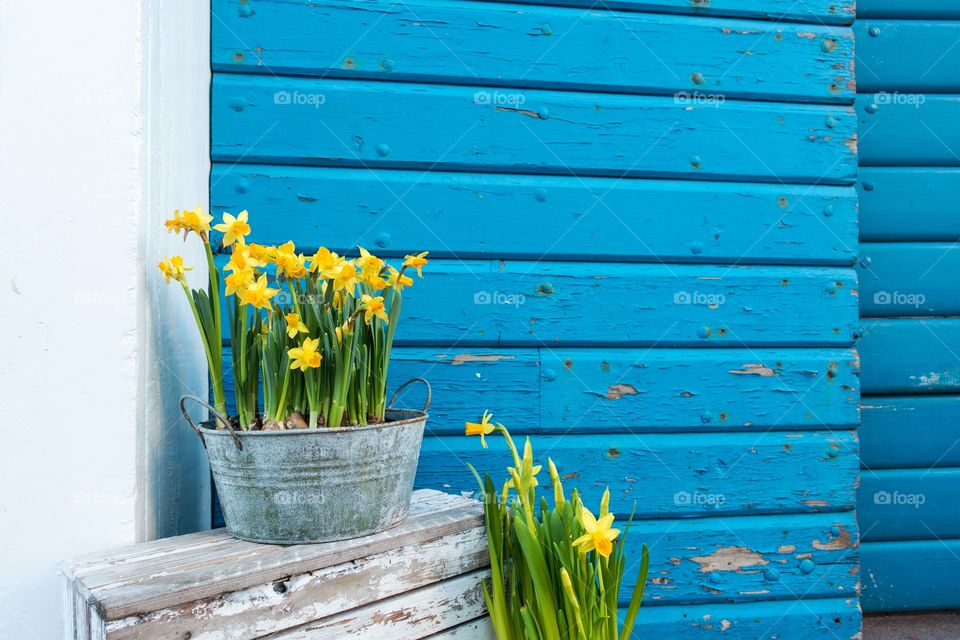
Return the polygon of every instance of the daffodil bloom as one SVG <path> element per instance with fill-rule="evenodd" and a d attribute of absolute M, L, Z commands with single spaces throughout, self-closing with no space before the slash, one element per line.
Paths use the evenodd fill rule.
<path fill-rule="evenodd" d="M 342 262 L 339 266 L 333 279 L 334 291 L 344 291 L 353 296 L 353 291 L 356 284 L 357 275 L 355 267 L 351 262 Z"/>
<path fill-rule="evenodd" d="M 482 448 L 488 448 L 484 437 L 490 434 L 496 430 L 496 426 L 489 423 L 493 416 L 488 410 L 484 412 L 480 423 L 465 422 L 465 434 L 468 436 L 479 435 L 481 439 Z"/>
<path fill-rule="evenodd" d="M 299 369 L 302 373 L 311 368 L 318 368 L 322 360 L 322 355 L 317 350 L 320 342 L 319 338 L 315 339 L 305 338 L 301 346 L 288 350 L 288 355 L 291 361 L 290 365 L 290 369 Z"/>
<path fill-rule="evenodd" d="M 254 259 L 263 264 L 263 263 L 272 261 L 276 253 L 276 248 L 254 243 L 251 243 L 245 246 L 249 253 L 250 258 Z"/>
<path fill-rule="evenodd" d="M 263 261 L 255 256 L 248 246 L 237 243 L 233 245 L 233 249 L 230 260 L 224 268 L 225 271 L 241 271 L 263 266 Z"/>
<path fill-rule="evenodd" d="M 319 273 L 322 277 L 330 279 L 334 277 L 338 267 L 343 260 L 340 256 L 324 247 L 320 247 L 316 253 L 311 258 L 310 272 Z"/>
<path fill-rule="evenodd" d="M 241 270 L 237 270 L 233 272 L 225 278 L 225 284 L 226 286 L 225 295 L 236 295 L 240 296 L 248 289 L 254 286 L 255 280 L 255 271 L 251 268 Z"/>
<path fill-rule="evenodd" d="M 170 284 L 171 278 L 176 280 L 182 284 L 186 284 L 185 271 L 192 270 L 192 267 L 184 267 L 182 256 L 174 256 L 157 264 L 163 274 L 166 283 Z"/>
<path fill-rule="evenodd" d="M 308 333 L 308 328 L 302 321 L 300 317 L 297 313 L 289 313 L 284 315 L 287 327 L 287 333 L 290 338 L 295 338 L 298 333 Z"/>
<path fill-rule="evenodd" d="M 240 300 L 242 305 L 249 304 L 256 308 L 271 309 L 270 299 L 278 293 L 277 289 L 267 287 L 267 275 L 261 274 L 255 284 L 242 292 Z"/>
<path fill-rule="evenodd" d="M 400 292 L 404 287 L 413 285 L 413 279 L 404 275 L 399 271 L 393 267 L 388 266 L 388 276 L 386 280 L 386 285 Z"/>
<path fill-rule="evenodd" d="M 182 214 L 179 210 L 176 210 L 172 219 L 165 221 L 165 225 L 170 232 L 176 233 L 183 231 L 185 236 L 191 231 L 199 235 L 206 240 L 207 234 L 210 230 L 210 226 L 213 216 L 205 213 L 199 206 L 196 210 L 184 210 Z"/>
<path fill-rule="evenodd" d="M 356 266 L 360 268 L 364 272 L 379 274 L 384 264 L 383 260 L 371 254 L 365 249 L 362 247 L 358 247 L 359 251 L 361 255 L 355 261 Z"/>
<path fill-rule="evenodd" d="M 365 321 L 369 325 L 373 317 L 379 317 L 384 323 L 388 323 L 388 316 L 385 309 L 384 300 L 382 296 L 373 297 L 365 294 L 361 296 L 361 301 L 364 305 Z"/>
<path fill-rule="evenodd" d="M 612 542 L 619 536 L 620 531 L 611 527 L 615 516 L 611 513 L 604 514 L 598 521 L 587 508 L 583 507 L 580 514 L 580 521 L 585 531 L 584 535 L 575 540 L 573 544 L 578 547 L 581 553 L 585 554 L 590 551 L 594 550 L 605 558 L 609 558 L 613 548 Z"/>
<path fill-rule="evenodd" d="M 430 253 L 426 251 L 415 255 L 406 255 L 402 266 L 409 268 L 416 268 L 418 276 L 422 278 L 422 267 L 426 265 L 429 261 L 425 257 Z"/>
<path fill-rule="evenodd" d="M 248 222 L 248 213 L 245 209 L 235 217 L 229 213 L 224 212 L 223 217 L 223 222 L 214 226 L 214 229 L 223 233 L 223 247 L 229 246 L 235 242 L 239 244 L 244 244 L 244 237 L 251 232 Z"/>

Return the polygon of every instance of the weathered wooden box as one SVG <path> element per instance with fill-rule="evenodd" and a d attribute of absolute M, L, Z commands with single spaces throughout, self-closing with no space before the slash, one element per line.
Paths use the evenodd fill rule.
<path fill-rule="evenodd" d="M 63 567 L 69 639 L 232 640 L 262 638 L 305 639 L 374 638 L 378 640 L 491 638 L 480 582 L 489 575 L 481 505 L 475 501 L 434 491 L 416 491 L 408 521 L 381 534 L 343 542 L 294 546 L 263 545 L 236 540 L 221 529 L 129 546 L 68 561 Z"/>

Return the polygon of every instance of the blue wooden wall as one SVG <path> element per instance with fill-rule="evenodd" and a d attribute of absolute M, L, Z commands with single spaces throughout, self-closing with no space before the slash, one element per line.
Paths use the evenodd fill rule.
<path fill-rule="evenodd" d="M 862 479 L 857 508 L 863 537 L 863 606 L 866 611 L 880 611 L 960 607 L 960 391 L 960 244 L 960 125 L 960 4 L 931 0 L 860 0 L 857 9 L 857 110 L 860 127 L 861 258 L 858 268 L 861 286 L 863 384 Z"/>
<path fill-rule="evenodd" d="M 416 374 L 430 378 L 436 391 L 417 484 L 457 492 L 475 489 L 465 460 L 500 475 L 506 460 L 501 446 L 485 450 L 462 435 L 463 423 L 489 408 L 516 433 L 535 435 L 535 446 L 595 503 L 608 485 L 621 517 L 637 505 L 632 548 L 651 545 L 651 579 L 641 624 L 652 637 L 691 638 L 721 633 L 728 638 L 850 638 L 859 632 L 857 490 L 859 359 L 852 347 L 858 332 L 856 141 L 852 0 L 620 0 L 596 6 L 592 0 L 531 0 L 523 4 L 458 0 L 411 0 L 402 4 L 364 0 L 213 0 L 211 209 L 250 209 L 258 240 L 348 251 L 359 244 L 391 257 L 429 249 L 432 263 L 408 297 L 391 373 L 395 383 Z"/>

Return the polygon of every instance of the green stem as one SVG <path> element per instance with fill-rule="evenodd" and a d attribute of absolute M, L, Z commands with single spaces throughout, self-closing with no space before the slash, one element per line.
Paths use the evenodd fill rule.
<path fill-rule="evenodd" d="M 285 373 L 281 392 L 277 406 L 275 420 L 279 422 L 280 420 L 284 418 L 286 397 L 291 368 L 287 365 Z"/>
<path fill-rule="evenodd" d="M 214 405 L 216 410 L 222 415 L 226 415 L 226 410 L 225 395 L 223 390 L 222 377 L 217 366 L 218 362 L 214 357 L 211 350 L 211 346 L 205 329 L 202 323 L 194 298 L 185 281 L 180 281 L 189 303 L 200 333 L 208 363 L 210 377 L 212 384 L 214 395 Z"/>

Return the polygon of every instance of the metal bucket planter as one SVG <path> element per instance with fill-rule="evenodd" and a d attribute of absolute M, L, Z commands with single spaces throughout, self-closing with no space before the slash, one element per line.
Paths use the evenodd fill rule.
<path fill-rule="evenodd" d="M 256 542 L 283 544 L 326 542 L 358 537 L 382 531 L 401 523 L 407 517 L 431 395 L 429 382 L 416 377 L 398 388 L 386 412 L 387 423 L 373 426 L 266 431 L 237 431 L 207 403 L 190 395 L 180 399 L 181 411 L 198 434 L 206 448 L 228 532 L 236 538 Z M 423 382 L 428 389 L 424 410 L 393 409 L 392 405 L 400 391 L 412 382 Z M 189 399 L 206 406 L 215 418 L 196 425 L 188 415 L 183 404 Z M 228 428 L 216 429 L 216 417 Z"/>

